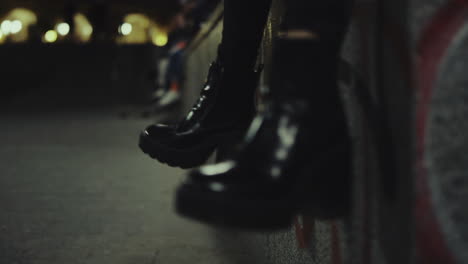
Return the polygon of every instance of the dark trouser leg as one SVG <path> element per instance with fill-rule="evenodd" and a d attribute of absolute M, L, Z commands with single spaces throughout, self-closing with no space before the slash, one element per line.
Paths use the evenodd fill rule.
<path fill-rule="evenodd" d="M 224 0 L 224 25 L 218 60 L 223 68 L 223 84 L 217 97 L 217 103 L 220 104 L 218 109 L 219 115 L 225 115 L 225 119 L 233 118 L 231 115 L 238 116 L 242 112 L 246 112 L 251 115 L 252 110 L 250 105 L 253 99 L 258 79 L 253 73 L 269 12 L 271 4 L 271 0 Z M 217 119 L 217 115 L 212 115 Z"/>
<path fill-rule="evenodd" d="M 320 125 L 323 135 L 328 134 L 327 129 L 333 127 L 344 119 L 341 103 L 337 86 L 337 71 L 339 54 L 350 17 L 351 0 L 285 0 L 286 12 L 275 47 L 273 59 L 272 97 L 277 100 L 281 100 L 285 98 L 302 98 L 307 100 L 311 107 L 311 111 L 315 112 L 313 122 Z"/>
<path fill-rule="evenodd" d="M 224 24 L 220 54 L 221 59 L 224 65 L 228 69 L 233 68 L 234 70 L 241 69 L 253 69 L 257 58 L 259 48 L 268 16 L 271 4 L 271 0 L 224 0 Z"/>
<path fill-rule="evenodd" d="M 281 95 L 298 95 L 310 98 L 317 97 L 317 92 L 326 89 L 330 89 L 330 81 L 336 77 L 337 61 L 350 16 L 350 6 L 351 0 L 285 0 L 286 11 L 276 45 L 274 57 L 274 69 L 279 73 L 277 76 L 279 81 L 294 82 L 295 85 L 289 85 L 286 91 L 283 85 L 274 86 L 274 93 Z M 330 95 L 336 92 L 329 91 Z"/>
<path fill-rule="evenodd" d="M 321 35 L 328 35 L 335 33 L 339 35 L 343 35 L 346 29 L 350 16 L 352 1 L 350 0 L 285 0 L 286 12 L 281 26 L 281 30 L 290 30 L 301 29 L 313 31 L 318 33 Z"/>

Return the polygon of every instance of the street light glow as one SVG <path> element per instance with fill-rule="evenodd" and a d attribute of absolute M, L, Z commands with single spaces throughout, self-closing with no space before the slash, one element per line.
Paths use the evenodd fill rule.
<path fill-rule="evenodd" d="M 0 25 L 0 30 L 4 33 L 2 34 L 7 35 L 11 33 L 12 27 L 12 22 L 10 20 L 7 20 L 3 21 Z"/>
<path fill-rule="evenodd" d="M 50 43 L 52 43 L 56 41 L 58 37 L 58 35 L 56 31 L 54 30 L 50 30 L 45 33 L 44 38 L 45 42 Z"/>
<path fill-rule="evenodd" d="M 15 20 L 10 23 L 10 31 L 12 34 L 16 34 L 20 32 L 23 28 L 23 26 L 22 22 L 18 20 Z"/>
<path fill-rule="evenodd" d="M 165 34 L 159 33 L 161 34 L 157 34 L 153 39 L 153 43 L 157 46 L 162 47 L 166 45 L 167 45 L 168 41 L 168 36 Z"/>
<path fill-rule="evenodd" d="M 70 30 L 70 25 L 67 23 L 59 23 L 57 26 L 57 31 L 59 35 L 64 36 L 68 35 L 69 34 L 71 29 Z"/>
<path fill-rule="evenodd" d="M 132 24 L 128 23 L 123 23 L 120 28 L 120 30 L 121 34 L 126 36 L 131 34 L 131 33 L 133 29 L 133 28 Z"/>

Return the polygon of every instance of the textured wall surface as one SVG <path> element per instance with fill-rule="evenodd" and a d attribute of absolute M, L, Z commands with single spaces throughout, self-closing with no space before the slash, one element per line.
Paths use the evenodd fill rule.
<path fill-rule="evenodd" d="M 451 47 L 443 63 L 433 96 L 432 103 L 432 108 L 428 130 L 430 131 L 427 154 L 431 190 L 433 190 L 434 201 L 438 212 L 438 216 L 443 225 L 442 229 L 446 235 L 449 246 L 454 249 L 460 263 L 468 263 L 468 252 L 464 249 L 468 248 L 468 211 L 466 207 L 468 200 L 468 180 L 466 176 L 468 172 L 468 140 L 467 136 L 468 128 L 466 120 L 468 113 L 468 78 L 466 74 L 468 62 L 459 58 L 468 58 L 468 24 L 461 31 L 456 40 Z"/>
<path fill-rule="evenodd" d="M 468 224 L 466 212 L 467 192 L 467 138 L 468 130 L 465 124 L 467 105 L 467 88 L 466 70 L 468 58 L 466 51 L 468 43 L 468 1 L 427 1 L 423 4 L 415 0 L 412 13 L 413 34 L 419 38 L 414 41 L 417 58 L 418 93 L 417 102 L 418 123 L 417 134 L 420 139 L 418 143 L 419 157 L 418 161 L 417 226 L 418 260 L 422 263 L 436 263 L 442 260 L 446 263 L 466 263 L 468 259 L 466 252 L 468 240 L 466 231 Z M 432 239 L 432 246 L 424 241 Z M 425 8 L 417 8 L 418 4 Z M 417 35 L 418 30 L 423 33 Z"/>

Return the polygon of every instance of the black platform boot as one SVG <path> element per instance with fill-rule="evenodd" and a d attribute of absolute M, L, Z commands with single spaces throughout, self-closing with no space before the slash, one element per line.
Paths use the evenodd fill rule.
<path fill-rule="evenodd" d="M 229 161 L 215 165 L 204 166 L 190 174 L 188 179 L 178 190 L 176 200 L 177 211 L 182 215 L 211 224 L 232 227 L 252 229 L 280 229 L 289 227 L 295 214 L 301 213 L 324 219 L 336 218 L 346 215 L 348 207 L 349 182 L 351 170 L 350 157 L 350 143 L 345 126 L 337 124 L 334 129 L 330 129 L 328 136 L 320 139 L 312 137 L 320 125 L 314 122 L 310 107 L 305 101 L 289 101 L 273 105 L 261 116 L 255 120 L 249 133 L 248 143 L 235 161 Z"/>
<path fill-rule="evenodd" d="M 225 69 L 222 63 L 214 62 L 210 68 L 208 77 L 198 100 L 185 118 L 175 126 L 160 124 L 150 126 L 141 133 L 139 145 L 143 152 L 155 159 L 174 167 L 191 168 L 203 164 L 219 145 L 224 142 L 230 142 L 237 138 L 242 138 L 255 113 L 254 96 L 259 79 L 260 72 Z"/>

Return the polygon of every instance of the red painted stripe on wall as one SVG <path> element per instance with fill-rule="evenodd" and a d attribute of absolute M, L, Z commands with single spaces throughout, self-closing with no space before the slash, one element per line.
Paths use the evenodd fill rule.
<path fill-rule="evenodd" d="M 464 24 L 468 16 L 468 0 L 455 0 L 449 2 L 447 5 L 440 9 L 424 30 L 423 34 L 418 46 L 417 70 L 417 82 L 419 100 L 417 108 L 417 151 L 416 202 L 415 206 L 416 228 L 416 245 L 418 257 L 418 263 L 425 264 L 438 264 L 442 263 L 447 264 L 455 263 L 454 257 L 447 246 L 433 208 L 430 190 L 428 186 L 427 169 L 424 163 L 425 159 L 425 143 L 427 139 L 427 123 L 430 110 L 430 103 L 439 68 L 442 61 L 455 36 Z"/>

